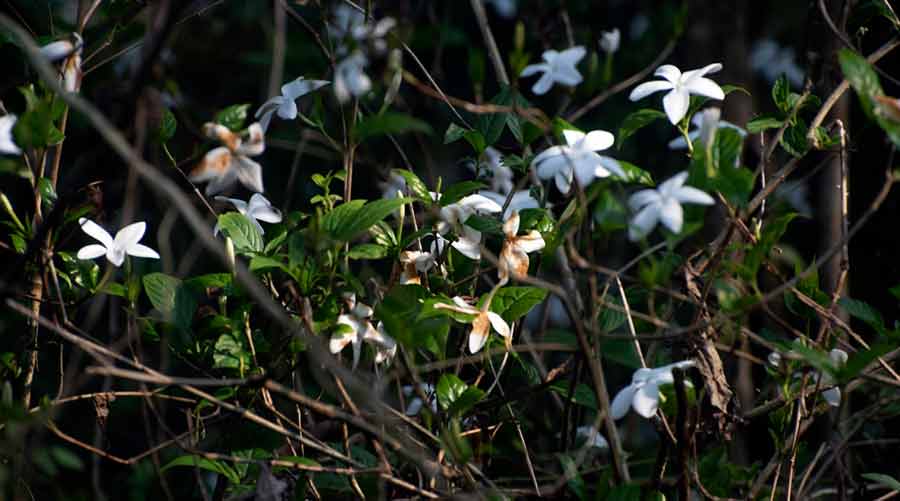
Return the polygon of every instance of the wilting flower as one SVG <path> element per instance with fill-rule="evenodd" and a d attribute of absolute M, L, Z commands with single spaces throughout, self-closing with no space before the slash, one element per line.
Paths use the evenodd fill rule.
<path fill-rule="evenodd" d="M 417 394 L 412 385 L 406 385 L 402 387 L 402 391 L 405 397 L 409 398 L 406 409 L 404 413 L 408 416 L 413 416 L 418 414 L 424 405 L 423 401 Z M 433 414 L 437 414 L 437 404 L 435 388 L 432 384 L 426 383 L 420 383 L 419 387 L 428 400 L 430 408 Z"/>
<path fill-rule="evenodd" d="M 478 166 L 478 170 L 486 174 L 490 179 L 491 185 L 491 190 L 504 194 L 509 193 L 514 187 L 512 170 L 503 164 L 502 155 L 494 147 L 487 147 L 484 152 L 484 156 L 483 160 Z M 474 167 L 474 163 L 469 165 Z"/>
<path fill-rule="evenodd" d="M 649 234 L 660 220 L 673 233 L 680 233 L 683 223 L 683 214 L 682 203 L 690 203 L 704 205 L 714 205 L 715 201 L 712 197 L 699 189 L 684 185 L 689 173 L 685 171 L 676 175 L 659 185 L 658 189 L 647 189 L 639 191 L 630 197 L 628 203 L 631 210 L 637 213 L 630 223 L 629 228 L 629 239 L 635 241 Z"/>
<path fill-rule="evenodd" d="M 659 390 L 660 386 L 674 383 L 674 377 L 672 373 L 673 368 L 685 369 L 696 364 L 691 360 L 687 360 L 652 369 L 648 368 L 642 368 L 635 371 L 631 384 L 627 386 L 618 392 L 611 403 L 610 410 L 611 417 L 616 420 L 620 419 L 628 413 L 629 408 L 633 408 L 641 416 L 649 418 L 656 414 L 659 404 L 660 395 Z M 690 381 L 685 381 L 685 385 L 690 385 Z"/>
<path fill-rule="evenodd" d="M 539 251 L 546 245 L 540 233 L 534 229 L 521 236 L 517 235 L 520 219 L 517 211 L 514 211 L 508 219 L 504 222 L 503 229 L 505 240 L 499 257 L 498 272 L 501 282 L 508 280 L 511 274 L 514 277 L 527 275 L 529 264 L 528 253 Z"/>
<path fill-rule="evenodd" d="M 97 240 L 101 244 L 91 244 L 81 248 L 76 255 L 78 259 L 87 260 L 96 258 L 105 255 L 109 262 L 118 267 L 122 265 L 126 254 L 132 256 L 159 259 L 159 254 L 151 248 L 139 243 L 146 230 L 146 222 L 138 222 L 126 226 L 117 232 L 114 238 L 105 230 L 94 222 L 84 218 L 78 218 L 81 229 L 87 234 Z"/>
<path fill-rule="evenodd" d="M 196 183 L 209 182 L 205 191 L 207 196 L 214 195 L 230 188 L 237 180 L 250 190 L 259 193 L 264 191 L 261 168 L 259 164 L 249 158 L 251 156 L 258 156 L 264 151 L 265 147 L 263 130 L 259 123 L 250 124 L 246 134 L 246 140 L 240 135 L 234 133 L 222 124 L 206 123 L 203 128 L 204 134 L 208 137 L 218 140 L 225 145 L 210 150 L 199 164 L 189 173 L 189 181 Z"/>
<path fill-rule="evenodd" d="M 825 372 L 815 372 L 813 375 L 813 384 L 817 386 L 831 387 L 821 392 L 822 396 L 831 407 L 839 407 L 841 402 L 842 396 L 840 388 L 835 386 L 835 381 L 829 373 Z M 832 364 L 837 368 L 845 365 L 848 359 L 848 355 L 844 350 L 838 349 L 832 349 L 829 353 L 829 358 Z M 769 364 L 775 368 L 779 368 L 782 361 L 782 355 L 777 352 L 771 352 L 767 358 Z M 789 350 L 786 355 L 791 356 L 796 356 L 796 352 Z M 795 377 L 801 377 L 798 372 Z"/>
<path fill-rule="evenodd" d="M 381 190 L 383 198 L 388 199 L 398 198 L 398 194 L 405 194 L 407 186 L 405 178 L 395 172 L 391 172 L 387 180 L 378 182 L 378 185 Z"/>
<path fill-rule="evenodd" d="M 247 217 L 262 236 L 264 234 L 264 230 L 259 221 L 271 223 L 277 223 L 282 221 L 282 216 L 280 211 L 276 208 L 260 193 L 254 193 L 248 202 L 236 199 L 219 196 L 215 197 L 216 200 L 230 203 L 237 209 L 239 213 Z M 218 223 L 214 229 L 214 234 L 218 234 L 219 228 Z"/>
<path fill-rule="evenodd" d="M 42 55 L 52 63 L 63 62 L 60 72 L 63 80 L 63 85 L 66 91 L 71 92 L 77 91 L 80 85 L 82 75 L 81 66 L 81 54 L 83 46 L 83 40 L 79 34 L 72 32 L 68 39 L 59 40 L 43 46 L 40 50 Z"/>
<path fill-rule="evenodd" d="M 689 107 L 691 94 L 699 95 L 720 100 L 725 98 L 724 92 L 717 83 L 705 77 L 706 74 L 713 73 L 721 70 L 723 66 L 719 63 L 713 63 L 703 68 L 682 73 L 680 69 L 672 65 L 664 65 L 659 67 L 654 74 L 665 79 L 642 83 L 633 90 L 628 98 L 632 101 L 636 101 L 656 92 L 666 90 L 670 91 L 663 97 L 663 106 L 666 114 L 673 125 L 677 125 L 687 113 Z"/>
<path fill-rule="evenodd" d="M 608 54 L 616 53 L 620 45 L 621 35 L 618 28 L 615 28 L 610 31 L 602 31 L 600 40 L 599 41 L 599 45 L 602 50 Z"/>
<path fill-rule="evenodd" d="M 611 133 L 601 130 L 592 131 L 586 134 L 582 132 L 573 130 L 564 130 L 563 135 L 568 145 L 550 147 L 536 156 L 532 162 L 532 166 L 536 167 L 538 178 L 547 179 L 553 178 L 560 193 L 568 193 L 574 175 L 580 186 L 585 187 L 597 177 L 602 178 L 614 174 L 621 177 L 626 177 L 619 163 L 613 158 L 599 155 L 595 152 L 607 149 L 613 145 L 615 141 L 614 137 Z"/>
<path fill-rule="evenodd" d="M 434 255 L 428 252 L 416 251 L 403 251 L 400 255 L 401 268 L 401 273 L 399 281 L 400 285 L 411 284 L 421 284 L 420 273 L 425 273 L 435 265 L 435 259 Z"/>
<path fill-rule="evenodd" d="M 516 15 L 517 7 L 517 0 L 485 0 L 485 4 L 491 4 L 498 15 L 503 18 L 508 19 L 512 18 Z"/>
<path fill-rule="evenodd" d="M 567 86 L 577 86 L 583 79 L 576 66 L 586 53 L 585 47 L 576 46 L 561 52 L 553 50 L 545 51 L 542 56 L 544 62 L 526 66 L 520 76 L 527 77 L 543 72 L 541 78 L 532 86 L 532 92 L 539 95 L 545 94 L 556 82 Z"/>
<path fill-rule="evenodd" d="M 456 202 L 441 208 L 437 228 L 438 233 L 445 234 L 451 229 L 456 231 L 458 239 L 451 245 L 461 253 L 471 259 L 478 260 L 481 256 L 480 246 L 481 232 L 464 224 L 467 219 L 477 213 L 496 213 L 502 210 L 501 206 L 489 198 L 476 194 L 467 196 Z M 432 194 L 435 201 L 439 198 L 436 194 Z"/>
<path fill-rule="evenodd" d="M 22 151 L 14 142 L 12 131 L 17 119 L 16 115 L 10 114 L 0 117 L 0 154 L 20 155 Z"/>
<path fill-rule="evenodd" d="M 335 95 L 340 102 L 346 102 L 352 97 L 358 97 L 363 95 L 371 89 L 372 84 L 371 80 L 364 71 L 368 63 L 368 59 L 361 51 L 357 50 L 352 53 L 335 65 L 334 86 Z"/>
<path fill-rule="evenodd" d="M 805 72 L 797 63 L 794 49 L 789 47 L 782 48 L 777 42 L 771 39 L 761 39 L 754 44 L 749 59 L 749 64 L 752 69 L 762 74 L 769 83 L 776 81 L 781 75 L 785 75 L 792 86 L 799 87 L 803 85 Z"/>
<path fill-rule="evenodd" d="M 493 312 L 489 311 L 490 301 L 490 297 L 480 309 L 470 305 L 461 296 L 456 296 L 452 299 L 454 304 L 438 303 L 433 306 L 437 309 L 444 309 L 468 315 L 475 315 L 471 322 L 472 326 L 468 339 L 468 347 L 470 352 L 474 354 L 481 350 L 486 342 L 491 328 L 503 337 L 508 344 L 511 340 L 511 330 L 509 326 L 501 316 Z"/>
<path fill-rule="evenodd" d="M 370 319 L 374 313 L 371 307 L 357 301 L 355 293 L 346 293 L 344 299 L 347 313 L 340 314 L 336 323 L 347 327 L 341 332 L 334 334 L 329 341 L 329 348 L 332 354 L 340 353 L 348 344 L 352 344 L 353 356 L 352 368 L 356 368 L 360 357 L 362 341 L 366 341 L 376 346 L 376 363 L 380 363 L 391 359 L 396 351 L 396 342 L 381 330 L 376 329 L 371 323 Z"/>
<path fill-rule="evenodd" d="M 609 445 L 607 441 L 594 426 L 586 425 L 584 426 L 576 427 L 576 437 L 584 441 L 586 446 L 602 449 L 609 449 Z"/>
<path fill-rule="evenodd" d="M 688 134 L 688 138 L 693 142 L 699 138 L 704 145 L 711 143 L 715 136 L 716 130 L 725 128 L 735 130 L 743 137 L 747 136 L 747 131 L 736 125 L 720 119 L 721 113 L 721 109 L 712 107 L 704 110 L 693 115 L 691 122 L 694 127 Z M 668 148 L 675 150 L 688 148 L 687 141 L 682 135 L 668 142 Z"/>
<path fill-rule="evenodd" d="M 296 118 L 298 114 L 298 110 L 295 100 L 304 95 L 314 91 L 330 83 L 331 82 L 320 80 L 307 80 L 302 77 L 300 77 L 295 80 L 285 84 L 281 88 L 281 95 L 272 97 L 261 106 L 256 113 L 255 117 L 259 122 L 263 130 L 266 131 L 275 112 L 281 118 L 287 120 L 292 120 Z"/>
<path fill-rule="evenodd" d="M 540 203 L 533 197 L 532 197 L 529 190 L 521 190 L 514 193 L 502 216 L 504 220 L 508 219 L 513 212 L 525 209 L 540 208 Z M 508 195 L 502 194 L 495 191 L 488 191 L 484 190 L 477 193 L 492 200 L 502 207 L 506 200 Z"/>

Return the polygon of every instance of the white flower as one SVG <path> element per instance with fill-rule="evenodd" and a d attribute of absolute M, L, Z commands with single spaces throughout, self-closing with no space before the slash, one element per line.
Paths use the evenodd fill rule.
<path fill-rule="evenodd" d="M 828 372 L 815 372 L 812 377 L 814 386 L 831 387 L 821 392 L 822 396 L 831 407 L 839 407 L 841 402 L 842 396 L 840 388 L 836 386 L 833 378 Z M 832 349 L 829 353 L 829 358 L 835 368 L 839 368 L 846 364 L 849 355 L 843 350 L 839 349 Z M 771 352 L 767 358 L 768 363 L 776 369 L 780 368 L 783 357 L 779 352 Z M 793 350 L 789 350 L 785 355 L 790 358 L 797 357 L 797 353 Z M 795 378 L 801 378 L 801 373 L 794 373 Z"/>
<path fill-rule="evenodd" d="M 456 202 L 441 208 L 439 214 L 440 220 L 437 225 L 437 232 L 443 235 L 452 229 L 456 231 L 458 239 L 451 245 L 465 256 L 474 260 L 480 259 L 481 255 L 480 246 L 481 232 L 464 224 L 467 219 L 477 213 L 501 213 L 502 207 L 492 200 L 479 194 L 471 194 Z M 432 194 L 433 199 L 439 199 L 438 194 Z"/>
<path fill-rule="evenodd" d="M 349 328 L 335 334 L 330 338 L 329 347 L 331 353 L 336 354 L 343 350 L 348 344 L 352 345 L 353 355 L 353 362 L 352 366 L 355 370 L 359 360 L 361 351 L 361 343 L 365 341 L 374 344 L 376 348 L 376 365 L 391 360 L 396 352 L 396 342 L 384 332 L 383 327 L 379 330 L 372 326 L 370 319 L 374 313 L 371 307 L 357 301 L 355 293 L 346 293 L 344 297 L 347 313 L 339 315 L 337 323 Z"/>
<path fill-rule="evenodd" d="M 445 309 L 468 315 L 473 315 L 472 326 L 468 339 L 468 347 L 470 352 L 474 354 L 481 350 L 486 342 L 491 328 L 503 337 L 504 337 L 507 343 L 511 342 L 511 328 L 501 316 L 493 312 L 489 311 L 490 303 L 490 298 L 486 300 L 481 309 L 471 306 L 461 296 L 456 296 L 452 299 L 454 304 L 438 303 L 433 306 L 437 309 Z"/>
<path fill-rule="evenodd" d="M 494 147 L 487 147 L 484 152 L 483 160 L 475 170 L 480 171 L 490 178 L 491 184 L 491 190 L 504 194 L 508 193 L 514 188 L 513 173 L 511 169 L 503 164 L 502 155 Z M 471 162 L 469 167 L 476 167 Z"/>
<path fill-rule="evenodd" d="M 146 230 L 146 222 L 137 222 L 124 227 L 116 233 L 115 238 L 97 224 L 85 218 L 79 218 L 79 223 L 83 231 L 102 244 L 91 244 L 81 248 L 76 255 L 78 259 L 87 260 L 96 258 L 105 255 L 109 262 L 118 267 L 122 265 L 126 254 L 132 256 L 159 259 L 159 254 L 152 249 L 139 243 Z"/>
<path fill-rule="evenodd" d="M 12 132 L 17 119 L 16 115 L 10 114 L 0 117 L 0 154 L 20 155 L 23 151 L 15 144 Z"/>
<path fill-rule="evenodd" d="M 595 177 L 608 177 L 611 173 L 624 178 L 625 175 L 619 163 L 613 158 L 599 155 L 595 152 L 607 149 L 613 145 L 615 141 L 614 137 L 611 133 L 601 130 L 592 131 L 586 134 L 582 132 L 573 130 L 564 130 L 563 135 L 568 145 L 550 147 L 536 156 L 532 162 L 532 166 L 536 168 L 538 177 L 542 179 L 554 179 L 557 187 L 561 193 L 569 193 L 573 176 L 577 179 L 579 185 L 583 188 L 592 182 Z"/>
<path fill-rule="evenodd" d="M 368 59 L 363 52 L 357 50 L 352 53 L 339 62 L 335 67 L 334 82 L 334 87 L 335 95 L 339 101 L 343 103 L 348 101 L 352 97 L 358 97 L 363 95 L 371 89 L 372 83 L 370 78 L 366 75 L 364 71 L 368 63 Z"/>
<path fill-rule="evenodd" d="M 510 19 L 516 15 L 517 7 L 517 0 L 485 0 L 485 4 L 491 4 L 498 15 L 503 18 Z"/>
<path fill-rule="evenodd" d="M 629 238 L 633 241 L 639 240 L 650 233 L 659 221 L 675 234 L 680 233 L 683 223 L 683 214 L 682 203 L 690 203 L 704 205 L 714 205 L 715 201 L 711 196 L 700 190 L 689 186 L 683 186 L 688 176 L 688 172 L 684 171 L 676 175 L 659 185 L 658 189 L 647 189 L 639 191 L 630 197 L 628 203 L 631 210 L 637 213 L 630 223 L 629 228 Z"/>
<path fill-rule="evenodd" d="M 413 416 L 419 413 L 424 405 L 424 403 L 414 390 L 413 385 L 406 385 L 402 387 L 402 391 L 405 397 L 410 398 L 404 413 L 408 416 Z M 437 404 L 435 388 L 432 384 L 426 383 L 420 383 L 419 387 L 428 400 L 430 408 L 433 414 L 437 414 Z"/>
<path fill-rule="evenodd" d="M 678 124 L 687 113 L 690 103 L 690 94 L 705 96 L 714 99 L 722 100 L 725 96 L 724 92 L 718 84 L 704 76 L 721 70 L 721 63 L 714 63 L 700 69 L 688 71 L 683 73 L 673 65 L 663 65 L 656 70 L 655 75 L 665 79 L 642 83 L 633 90 L 628 98 L 632 101 L 636 101 L 656 92 L 666 90 L 670 91 L 663 97 L 663 106 L 666 114 L 673 125 Z"/>
<path fill-rule="evenodd" d="M 576 46 L 561 52 L 553 50 L 545 51 L 542 56 L 544 62 L 526 66 L 520 76 L 528 77 L 540 72 L 544 73 L 541 77 L 532 87 L 532 92 L 539 95 L 545 94 L 556 82 L 567 86 L 577 86 L 583 79 L 576 66 L 586 53 L 585 47 Z"/>
<path fill-rule="evenodd" d="M 435 265 L 435 258 L 432 253 L 419 251 L 404 251 L 400 253 L 401 273 L 399 280 L 400 285 L 413 284 L 421 284 L 420 273 L 425 273 Z"/>
<path fill-rule="evenodd" d="M 531 230 L 526 235 L 517 236 L 520 219 L 517 211 L 513 211 L 510 217 L 504 222 L 503 229 L 505 240 L 500 255 L 498 265 L 498 274 L 501 282 L 508 280 L 510 276 L 515 277 L 527 275 L 529 264 L 528 253 L 539 251 L 545 247 L 545 243 L 540 233 L 535 230 Z"/>
<path fill-rule="evenodd" d="M 514 193 L 507 207 L 502 216 L 504 220 L 508 219 L 513 211 L 520 211 L 525 209 L 540 208 L 539 202 L 531 195 L 529 190 L 521 190 Z M 478 193 L 492 200 L 502 207 L 506 200 L 508 195 L 502 194 L 495 191 L 485 191 L 478 191 Z"/>
<path fill-rule="evenodd" d="M 206 123 L 203 128 L 205 135 L 218 140 L 225 145 L 210 150 L 199 164 L 189 173 L 189 181 L 196 183 L 209 182 L 205 191 L 207 196 L 214 195 L 230 188 L 237 180 L 250 190 L 259 193 L 264 191 L 261 168 L 259 164 L 249 158 L 251 156 L 258 156 L 264 151 L 265 147 L 263 130 L 259 123 L 253 123 L 248 127 L 246 140 L 240 135 L 233 133 L 224 125 L 212 123 Z"/>
<path fill-rule="evenodd" d="M 260 193 L 255 193 L 250 198 L 249 203 L 241 200 L 219 196 L 215 197 L 216 200 L 230 203 L 237 209 L 239 213 L 247 217 L 256 228 L 262 236 L 265 232 L 259 221 L 271 223 L 277 223 L 282 221 L 282 216 L 280 211 L 276 208 Z M 217 223 L 214 229 L 214 234 L 218 234 L 219 226 Z"/>
<path fill-rule="evenodd" d="M 397 198 L 399 194 L 405 193 L 407 185 L 404 177 L 395 172 L 391 172 L 389 177 L 386 181 L 378 182 L 378 185 L 381 190 L 383 199 L 390 199 Z"/>
<path fill-rule="evenodd" d="M 775 81 L 784 74 L 792 86 L 799 87 L 803 86 L 805 71 L 797 64 L 794 50 L 789 47 L 781 48 L 777 42 L 771 39 L 761 39 L 756 42 L 751 50 L 749 65 L 753 70 L 762 74 L 770 83 Z"/>
<path fill-rule="evenodd" d="M 363 12 L 346 4 L 340 3 L 333 11 L 333 23 L 328 25 L 328 32 L 333 38 L 342 39 L 348 38 L 354 41 L 371 43 L 376 52 L 383 52 L 386 48 L 386 43 L 383 39 L 389 30 L 397 24 L 393 18 L 386 17 L 376 22 L 366 22 Z M 338 52 L 341 53 L 346 50 L 346 45 L 338 46 Z"/>
<path fill-rule="evenodd" d="M 684 369 L 696 365 L 692 360 L 687 360 L 652 369 L 648 368 L 640 368 L 633 374 L 632 383 L 618 392 L 611 403 L 610 410 L 611 417 L 615 420 L 622 419 L 628 412 L 629 408 L 633 408 L 641 416 L 649 418 L 656 414 L 659 404 L 659 387 L 666 384 L 671 384 L 675 381 L 671 370 L 675 368 Z M 685 385 L 690 385 L 690 381 L 685 381 Z"/>
<path fill-rule="evenodd" d="M 584 441 L 586 446 L 602 449 L 609 449 L 609 445 L 607 441 L 594 426 L 586 425 L 584 426 L 576 427 L 576 437 Z"/>
<path fill-rule="evenodd" d="M 62 62 L 61 71 L 63 86 L 67 92 L 75 92 L 80 85 L 82 75 L 81 66 L 81 55 L 83 47 L 83 40 L 79 34 L 73 32 L 68 39 L 59 40 L 43 46 L 40 50 L 42 55 L 52 63 Z"/>
<path fill-rule="evenodd" d="M 722 128 L 728 128 L 736 131 L 743 137 L 747 136 L 747 131 L 740 127 L 724 120 L 720 120 L 721 112 L 719 108 L 711 107 L 693 115 L 691 122 L 694 127 L 688 134 L 688 138 L 693 142 L 699 138 L 702 144 L 706 145 L 714 139 L 716 130 Z M 668 142 L 668 148 L 675 150 L 687 149 L 687 142 L 682 135 Z"/>
<path fill-rule="evenodd" d="M 615 28 L 610 31 L 602 31 L 599 43 L 600 48 L 609 55 L 616 53 L 620 45 L 621 35 L 618 28 Z"/>
<path fill-rule="evenodd" d="M 263 131 L 267 130 L 273 114 L 277 112 L 278 117 L 287 120 L 292 120 L 296 118 L 298 114 L 298 110 L 295 100 L 304 95 L 314 91 L 330 83 L 330 82 L 322 80 L 306 80 L 301 76 L 295 80 L 285 84 L 281 88 L 281 95 L 273 97 L 261 105 L 254 117 L 259 121 Z"/>

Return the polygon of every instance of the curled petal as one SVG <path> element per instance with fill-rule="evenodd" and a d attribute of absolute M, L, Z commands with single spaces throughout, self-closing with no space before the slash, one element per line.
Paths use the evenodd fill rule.
<path fill-rule="evenodd" d="M 661 77 L 674 84 L 680 81 L 682 77 L 682 72 L 674 65 L 667 64 L 659 67 L 657 69 L 654 73 L 655 76 Z"/>
<path fill-rule="evenodd" d="M 528 77 L 536 74 L 541 72 L 545 72 L 549 71 L 549 66 L 545 63 L 541 63 L 537 64 L 529 65 L 525 67 L 520 75 L 522 77 Z"/>
<path fill-rule="evenodd" d="M 222 202 L 226 202 L 232 204 L 236 208 L 239 213 L 243 214 L 247 214 L 248 204 L 242 200 L 221 196 L 215 196 L 215 200 Z"/>
<path fill-rule="evenodd" d="M 656 92 L 673 89 L 673 84 L 666 81 L 652 81 L 643 83 L 634 88 L 629 96 L 629 100 L 636 101 Z"/>
<path fill-rule="evenodd" d="M 480 314 L 472 321 L 472 328 L 469 335 L 468 342 L 468 346 L 470 353 L 476 353 L 481 350 L 486 342 L 490 326 L 490 322 L 487 315 Z"/>
<path fill-rule="evenodd" d="M 702 68 L 695 70 L 688 71 L 683 74 L 684 80 L 687 81 L 696 78 L 705 76 L 706 74 L 715 73 L 721 70 L 724 66 L 720 63 L 712 63 Z"/>
<path fill-rule="evenodd" d="M 319 80 L 308 80 L 303 77 L 300 77 L 293 81 L 285 84 L 281 88 L 281 92 L 284 97 L 289 100 L 294 100 L 306 94 L 314 91 L 330 83 L 329 81 Z"/>
<path fill-rule="evenodd" d="M 518 232 L 520 221 L 519 215 L 517 211 L 513 211 L 508 219 L 507 218 L 503 225 L 503 231 L 507 238 L 514 238 Z"/>
<path fill-rule="evenodd" d="M 282 215 L 280 211 L 271 205 L 271 204 L 264 196 L 259 193 L 255 193 L 250 199 L 248 212 L 251 217 L 269 223 L 278 223 L 282 221 Z"/>
<path fill-rule="evenodd" d="M 527 234 L 517 237 L 514 244 L 517 249 L 525 253 L 530 253 L 538 251 L 545 247 L 545 243 L 539 231 L 531 230 Z"/>
<path fill-rule="evenodd" d="M 282 98 L 281 96 L 277 96 L 270 99 L 261 105 L 254 116 L 259 122 L 262 129 L 266 131 L 271 121 L 272 116 L 281 104 Z"/>
<path fill-rule="evenodd" d="M 504 246 L 501 252 L 498 265 L 499 276 L 501 280 L 509 278 L 510 274 L 514 276 L 522 276 L 527 275 L 529 264 L 529 259 L 527 254 L 517 249 L 513 243 L 507 242 Z"/>
<path fill-rule="evenodd" d="M 127 249 L 131 246 L 139 242 L 143 236 L 146 230 L 146 222 L 137 222 L 126 226 L 117 233 L 114 240 L 114 245 Z"/>
<path fill-rule="evenodd" d="M 264 191 L 263 181 L 260 164 L 246 157 L 238 156 L 233 164 L 235 165 L 235 174 L 238 180 L 246 187 L 250 190 L 256 192 L 260 192 Z"/>
<path fill-rule="evenodd" d="M 632 402 L 632 408 L 640 415 L 646 418 L 649 418 L 656 414 L 659 403 L 659 390 L 657 384 L 653 382 L 650 382 L 640 387 L 634 394 Z"/>
<path fill-rule="evenodd" d="M 494 330 L 500 335 L 505 338 L 509 338 L 511 334 L 511 330 L 509 326 L 501 316 L 493 312 L 488 311 L 486 314 L 489 321 Z"/>
<path fill-rule="evenodd" d="M 636 384 L 630 384 L 617 393 L 610 406 L 610 415 L 615 420 L 621 419 L 623 417 L 627 414 L 637 388 Z"/>

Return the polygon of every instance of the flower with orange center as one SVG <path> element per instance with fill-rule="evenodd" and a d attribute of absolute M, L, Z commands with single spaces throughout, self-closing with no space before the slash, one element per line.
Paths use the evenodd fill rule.
<path fill-rule="evenodd" d="M 501 282 L 506 282 L 510 277 L 523 276 L 527 275 L 529 266 L 528 253 L 539 251 L 545 247 L 545 243 L 540 233 L 534 229 L 523 235 L 517 235 L 520 221 L 518 211 L 513 211 L 509 218 L 504 222 L 503 229 L 506 238 L 500 256 L 498 267 L 498 272 Z"/>
<path fill-rule="evenodd" d="M 209 196 L 222 192 L 238 181 L 253 192 L 260 193 L 264 191 L 261 165 L 248 157 L 261 155 L 265 149 L 263 129 L 259 123 L 254 123 L 249 126 L 245 137 L 233 132 L 223 125 L 214 123 L 206 123 L 203 128 L 204 134 L 211 139 L 217 139 L 224 145 L 210 150 L 198 165 L 189 174 L 190 181 L 196 183 L 209 182 L 204 193 Z"/>
<path fill-rule="evenodd" d="M 501 316 L 489 310 L 491 299 L 495 290 L 495 288 L 480 309 L 468 304 L 462 297 L 457 296 L 452 299 L 454 304 L 438 303 L 433 306 L 438 309 L 444 309 L 467 315 L 475 315 L 471 321 L 472 327 L 468 339 L 469 351 L 474 354 L 481 350 L 488 338 L 491 328 L 503 337 L 509 346 L 511 339 L 511 328 Z"/>

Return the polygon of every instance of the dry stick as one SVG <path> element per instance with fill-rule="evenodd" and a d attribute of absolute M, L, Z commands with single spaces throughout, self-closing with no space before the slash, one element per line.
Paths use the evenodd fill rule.
<path fill-rule="evenodd" d="M 688 426 L 688 405 L 685 387 L 684 370 L 677 368 L 672 370 L 677 407 L 676 427 L 678 435 L 677 447 L 678 449 L 678 462 L 681 471 L 678 480 L 678 486 L 680 494 L 680 499 L 690 499 L 690 485 L 689 464 L 690 440 Z"/>
<path fill-rule="evenodd" d="M 503 61 L 488 23 L 486 14 L 482 0 L 470 0 L 472 9 L 488 50 L 489 56 L 497 76 L 498 81 L 504 85 L 509 85 L 510 81 L 505 69 Z"/>
<path fill-rule="evenodd" d="M 832 93 L 828 97 L 819 111 L 810 124 L 807 139 L 815 149 L 820 149 L 821 145 L 815 132 L 817 128 L 821 125 L 833 106 L 837 103 L 838 100 L 849 87 L 849 81 L 844 79 Z M 866 58 L 869 63 L 872 64 L 880 60 L 891 51 L 900 45 L 900 38 L 896 37 L 887 42 Z"/>
<path fill-rule="evenodd" d="M 648 66 L 626 79 L 611 87 L 594 98 L 577 110 L 565 118 L 569 122 L 574 122 L 590 111 L 604 102 L 612 96 L 622 91 L 643 79 L 648 75 L 668 57 L 674 49 L 677 41 L 673 39 L 669 41 L 659 54 Z"/>
<path fill-rule="evenodd" d="M 272 59 L 269 77 L 268 95 L 271 96 L 277 94 L 283 78 L 284 70 L 284 59 L 286 44 L 286 19 L 285 8 L 280 0 L 274 0 L 273 10 L 274 12 L 274 28 L 272 52 Z"/>
<path fill-rule="evenodd" d="M 618 275 L 615 275 L 615 280 L 620 292 L 620 296 L 622 300 L 626 315 L 627 322 L 631 336 L 632 336 L 634 345 L 642 367 L 646 368 L 647 365 L 642 352 L 640 344 L 638 340 L 634 324 L 630 307 L 621 281 Z"/>
<path fill-rule="evenodd" d="M 26 55 L 48 87 L 59 95 L 74 109 L 83 114 L 101 136 L 150 187 L 172 201 L 173 206 L 179 210 L 202 244 L 217 257 L 224 266 L 231 266 L 222 245 L 213 238 L 206 223 L 188 199 L 173 182 L 157 174 L 155 168 L 140 157 L 131 147 L 119 131 L 91 104 L 78 95 L 66 93 L 55 80 L 54 71 L 40 54 L 39 49 L 27 33 L 14 22 L 0 13 L 0 26 L 6 29 L 24 47 Z M 267 315 L 288 332 L 297 332 L 306 344 L 308 353 L 314 364 L 339 375 L 349 389 L 355 390 L 366 405 L 374 406 L 378 398 L 367 393 L 368 385 L 344 367 L 330 354 L 320 338 L 297 329 L 297 325 L 269 295 L 243 263 L 236 263 L 237 277 L 248 293 Z M 267 427 L 272 424 L 257 416 Z M 230 411 L 236 407 L 223 402 Z M 422 465 L 423 459 L 417 457 L 415 461 Z"/>

